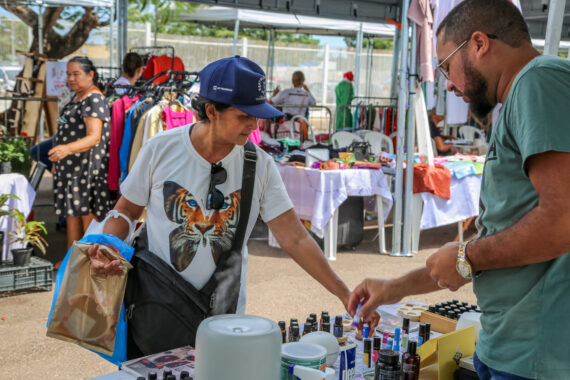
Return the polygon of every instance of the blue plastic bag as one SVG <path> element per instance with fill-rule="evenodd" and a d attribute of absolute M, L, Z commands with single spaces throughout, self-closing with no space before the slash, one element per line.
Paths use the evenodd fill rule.
<path fill-rule="evenodd" d="M 119 366 L 123 362 L 127 360 L 127 324 L 125 316 L 125 307 L 123 303 L 120 314 L 119 320 L 116 327 L 116 337 L 114 351 L 112 356 L 107 355 L 91 350 L 110 362 Z M 115 236 L 107 234 L 92 234 L 84 237 L 79 241 L 87 243 L 109 244 L 115 247 L 123 257 L 126 260 L 130 262 L 134 253 L 134 248 L 130 246 Z M 48 326 L 56 303 L 59 291 L 65 272 L 67 269 L 71 249 L 70 247 L 57 273 L 51 309 L 48 316 L 48 320 L 46 327 Z"/>

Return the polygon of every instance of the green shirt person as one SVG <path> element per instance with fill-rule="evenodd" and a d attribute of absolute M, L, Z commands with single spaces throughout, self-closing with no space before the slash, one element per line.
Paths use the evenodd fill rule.
<path fill-rule="evenodd" d="M 483 313 L 481 318 L 482 328 L 474 361 L 480 379 L 567 379 L 570 372 L 570 330 L 566 323 L 570 310 L 570 200 L 567 193 L 570 180 L 570 124 L 566 115 L 570 102 L 570 61 L 555 57 L 542 56 L 532 45 L 528 30 L 520 11 L 507 0 L 465 0 L 450 12 L 437 31 L 437 47 L 438 67 L 448 79 L 447 88 L 470 103 L 470 109 L 478 117 L 485 116 L 498 103 L 504 104 L 491 136 L 482 183 L 477 238 L 467 243 L 447 243 L 427 259 L 426 267 L 394 280 L 367 279 L 355 289 L 349 302 L 349 311 L 354 312 L 358 302 L 365 302 L 359 313 L 374 324 L 377 320 L 375 309 L 379 304 L 395 302 L 408 295 L 424 293 L 444 288 L 455 290 L 473 279 L 474 290 Z"/>
<path fill-rule="evenodd" d="M 336 130 L 341 130 L 345 128 L 352 128 L 352 115 L 350 107 L 351 102 L 354 97 L 354 91 L 352 83 L 354 78 L 352 72 L 346 72 L 343 77 L 343 79 L 338 84 L 335 89 L 336 103 Z"/>

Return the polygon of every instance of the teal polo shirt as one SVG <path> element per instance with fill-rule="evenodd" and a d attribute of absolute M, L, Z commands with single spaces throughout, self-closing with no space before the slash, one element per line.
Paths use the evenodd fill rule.
<path fill-rule="evenodd" d="M 474 290 L 483 313 L 481 320 L 483 328 L 476 351 L 481 361 L 491 368 L 531 379 L 570 379 L 570 256 L 566 254 L 553 260 L 536 264 L 484 271 L 474 282 Z M 516 76 L 491 136 L 482 181 L 479 215 L 477 225 L 480 237 L 490 236 L 500 232 L 515 224 L 538 204 L 538 195 L 527 174 L 526 165 L 529 157 L 548 151 L 570 152 L 570 61 L 550 56 L 539 56 L 527 64 Z M 500 255 L 500 246 L 495 251 Z M 570 170 L 567 166 L 559 170 Z"/>

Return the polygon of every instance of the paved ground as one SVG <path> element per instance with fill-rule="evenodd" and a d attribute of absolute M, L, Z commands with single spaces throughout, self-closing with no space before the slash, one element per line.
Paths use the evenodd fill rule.
<path fill-rule="evenodd" d="M 94 354 L 78 346 L 45 337 L 47 316 L 51 304 L 52 292 L 27 291 L 16 293 L 0 293 L 0 379 L 33 378 L 58 379 L 79 379 L 92 377 L 114 371 L 115 367 Z M 311 313 L 326 310 L 332 315 L 344 312 L 341 303 L 311 278 L 279 249 L 270 248 L 263 239 L 249 242 L 250 259 L 248 277 L 248 300 L 247 313 L 264 316 L 274 320 L 288 320 L 293 317 L 303 320 Z M 331 265 L 351 289 L 364 278 L 370 276 L 392 278 L 424 265 L 426 259 L 435 249 L 455 236 L 456 226 L 450 226 L 422 232 L 419 254 L 412 258 L 398 258 L 376 254 L 377 244 L 373 230 L 366 230 L 365 241 L 354 251 L 342 251 Z M 54 262 L 62 258 L 65 252 L 65 231 L 55 231 L 56 220 L 52 207 L 37 207 L 35 220 L 47 220 L 49 229 L 48 240 L 50 244 L 47 259 Z M 469 284 L 455 293 L 446 290 L 409 298 L 428 303 L 434 303 L 454 298 L 473 303 L 477 302 Z M 45 176 L 36 203 L 45 203 L 51 200 L 51 177 Z"/>

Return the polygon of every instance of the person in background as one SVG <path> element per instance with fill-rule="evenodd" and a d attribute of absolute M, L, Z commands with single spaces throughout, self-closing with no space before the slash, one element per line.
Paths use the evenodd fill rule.
<path fill-rule="evenodd" d="M 352 84 L 354 77 L 352 72 L 345 72 L 342 79 L 335 88 L 336 104 L 336 130 L 341 130 L 345 128 L 352 128 L 352 114 L 350 108 L 348 107 L 354 97 L 354 89 Z"/>
<path fill-rule="evenodd" d="M 292 76 L 292 81 L 293 87 L 280 91 L 280 87 L 277 87 L 274 91 L 270 102 L 275 105 L 285 105 L 283 111 L 288 119 L 292 119 L 294 116 L 299 115 L 305 117 L 308 115 L 308 110 L 307 106 L 312 106 L 316 104 L 316 101 L 309 89 L 305 84 L 305 77 L 302 71 L 295 71 Z M 291 105 L 296 105 L 292 107 Z"/>
<path fill-rule="evenodd" d="M 73 100 L 62 108 L 58 120 L 58 128 L 53 140 L 53 148 L 48 151 L 49 158 L 54 164 L 54 198 L 56 214 L 67 218 L 67 239 L 69 248 L 75 240 L 80 240 L 93 218 L 101 220 L 112 207 L 107 182 L 109 131 L 110 111 L 103 95 L 96 85 L 98 75 L 92 62 L 87 57 L 74 57 L 67 62 L 67 82 L 74 94 Z"/>
<path fill-rule="evenodd" d="M 115 81 L 113 85 L 126 85 L 131 86 L 135 84 L 139 79 L 142 75 L 144 68 L 144 63 L 142 58 L 138 53 L 130 52 L 125 55 L 121 68 L 122 70 L 122 76 Z M 126 88 L 115 88 L 115 93 L 118 95 L 122 95 L 126 93 L 128 89 Z"/>
<path fill-rule="evenodd" d="M 570 101 L 570 61 L 556 56 L 543 56 L 533 46 L 527 25 L 518 8 L 507 0 L 465 0 L 450 11 L 437 30 L 437 46 L 438 68 L 447 80 L 447 89 L 466 101 L 475 116 L 483 118 L 499 103 L 503 104 L 491 137 L 481 184 L 480 209 L 477 220 L 478 238 L 465 242 L 449 242 L 427 258 L 426 266 L 397 279 L 368 279 L 356 288 L 351 296 L 349 309 L 353 314 L 359 302 L 364 302 L 359 312 L 366 321 L 378 305 L 397 302 L 404 297 L 447 288 L 454 291 L 471 281 L 482 313 L 481 320 L 482 328 L 473 360 L 479 379 L 568 379 L 570 372 L 570 329 L 564 322 L 570 313 L 570 202 L 567 189 L 570 182 L 570 138 L 568 116 Z"/>
<path fill-rule="evenodd" d="M 452 155 L 456 153 L 455 147 L 451 144 L 447 144 L 443 141 L 455 138 L 451 136 L 445 136 L 441 135 L 438 127 L 437 126 L 444 118 L 444 116 L 435 114 L 432 110 L 428 111 L 430 131 L 430 136 L 434 141 L 436 146 L 437 152 L 434 152 L 434 155 Z"/>

